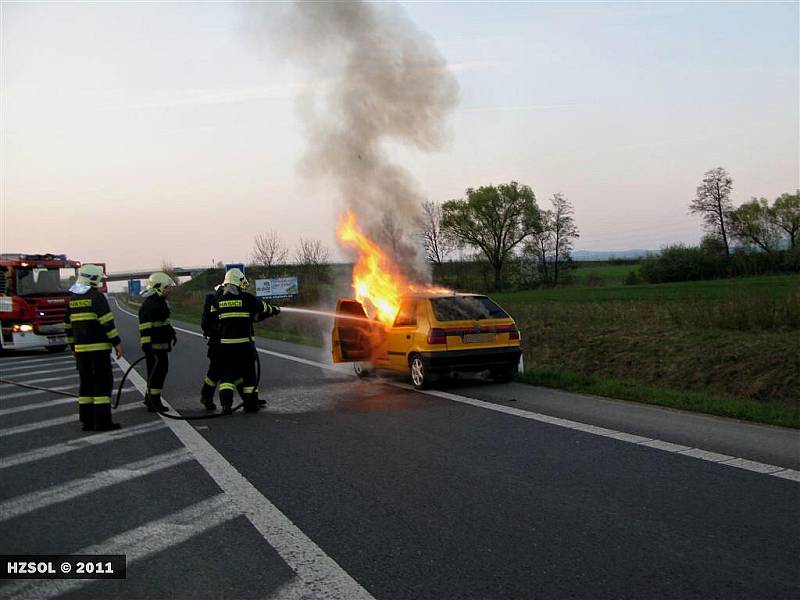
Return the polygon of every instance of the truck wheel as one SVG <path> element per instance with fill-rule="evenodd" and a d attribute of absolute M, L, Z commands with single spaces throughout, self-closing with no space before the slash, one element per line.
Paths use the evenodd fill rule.
<path fill-rule="evenodd" d="M 360 362 L 356 362 L 353 364 L 355 373 L 358 378 L 364 378 L 368 377 L 372 374 L 372 370 L 368 366 L 367 364 Z"/>
<path fill-rule="evenodd" d="M 48 352 L 55 353 L 59 353 L 64 351 L 67 349 L 67 345 L 56 345 L 54 346 L 47 346 L 46 348 Z"/>
<path fill-rule="evenodd" d="M 412 383 L 416 389 L 423 390 L 429 388 L 430 379 L 430 375 L 422 358 L 419 354 L 415 354 L 410 357 L 409 362 Z"/>

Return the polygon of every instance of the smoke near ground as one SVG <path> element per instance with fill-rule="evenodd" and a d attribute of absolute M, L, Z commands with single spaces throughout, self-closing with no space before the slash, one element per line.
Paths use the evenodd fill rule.
<path fill-rule="evenodd" d="M 369 4 L 356 0 L 344 2 L 302 2 L 281 6 L 265 3 L 248 6 L 247 27 L 259 43 L 265 43 L 308 74 L 310 93 L 299 96 L 298 109 L 305 126 L 309 145 L 302 165 L 309 177 L 328 176 L 334 181 L 343 207 L 354 211 L 365 230 L 379 240 L 407 265 L 424 263 L 417 240 L 410 240 L 420 215 L 420 203 L 423 197 L 411 173 L 388 159 L 385 143 L 401 143 L 427 152 L 440 148 L 445 138 L 445 120 L 459 99 L 457 83 L 430 36 L 417 28 L 396 4 Z"/>

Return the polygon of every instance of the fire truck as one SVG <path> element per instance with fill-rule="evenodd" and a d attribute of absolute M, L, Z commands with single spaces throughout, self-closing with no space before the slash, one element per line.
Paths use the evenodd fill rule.
<path fill-rule="evenodd" d="M 64 326 L 66 303 L 70 293 L 69 288 L 76 280 L 81 262 L 67 259 L 66 255 L 42 254 L 0 254 L 0 350 L 28 350 L 44 348 L 52 352 L 61 352 L 67 348 Z M 105 286 L 99 291 L 106 292 Z"/>

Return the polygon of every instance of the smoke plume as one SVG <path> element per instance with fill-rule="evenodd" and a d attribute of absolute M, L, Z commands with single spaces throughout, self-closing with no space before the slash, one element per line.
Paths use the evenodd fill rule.
<path fill-rule="evenodd" d="M 389 159 L 385 146 L 386 142 L 403 144 L 427 152 L 439 148 L 445 139 L 445 118 L 458 102 L 457 83 L 430 36 L 422 32 L 408 19 L 399 6 L 351 0 L 340 2 L 298 2 L 280 9 L 266 3 L 249 6 L 248 25 L 260 39 L 268 41 L 288 60 L 300 67 L 308 74 L 311 93 L 300 95 L 298 108 L 306 130 L 308 149 L 303 161 L 304 169 L 309 176 L 329 176 L 335 182 L 343 207 L 353 210 L 367 232 L 374 235 L 403 261 L 417 258 L 419 243 L 408 243 L 419 217 L 422 195 L 412 175 Z"/>

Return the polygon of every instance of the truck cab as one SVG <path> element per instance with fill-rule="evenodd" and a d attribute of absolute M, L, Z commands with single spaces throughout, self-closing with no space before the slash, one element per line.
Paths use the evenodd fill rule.
<path fill-rule="evenodd" d="M 70 293 L 69 288 L 76 280 L 80 262 L 67 259 L 66 255 L 42 254 L 0 254 L 0 350 L 27 350 L 45 348 L 50 351 L 63 351 L 67 347 L 64 326 L 66 303 Z"/>

